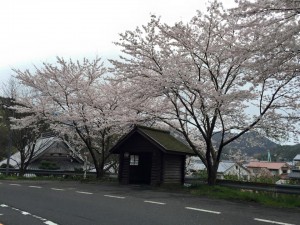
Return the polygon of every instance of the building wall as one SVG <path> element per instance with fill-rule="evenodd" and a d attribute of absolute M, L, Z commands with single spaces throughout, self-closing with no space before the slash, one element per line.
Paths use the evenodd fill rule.
<path fill-rule="evenodd" d="M 46 150 L 40 155 L 38 155 L 36 159 L 32 160 L 32 161 L 29 166 L 28 169 L 42 169 L 40 168 L 44 162 L 50 162 L 57 166 L 58 170 L 73 171 L 76 169 L 82 169 L 84 164 L 83 162 L 79 162 L 72 157 L 71 158 L 70 151 L 67 145 L 66 145 L 62 142 L 55 142 Z"/>
<path fill-rule="evenodd" d="M 248 171 L 236 164 L 237 165 L 232 166 L 231 168 L 224 172 L 224 175 L 233 175 L 238 177 L 239 179 L 248 180 L 250 179 L 250 173 Z"/>
<path fill-rule="evenodd" d="M 151 177 L 151 185 L 156 186 L 161 184 L 162 182 L 163 177 L 162 176 L 162 168 L 163 170 L 162 161 L 162 152 L 158 151 L 155 151 L 152 155 L 152 160 Z"/>
<path fill-rule="evenodd" d="M 164 157 L 164 161 L 163 178 L 163 182 L 166 183 L 177 183 L 179 184 L 183 182 L 183 175 L 185 156 L 179 155 L 177 155 L 165 154 Z"/>
<path fill-rule="evenodd" d="M 119 162 L 120 162 L 119 169 L 119 173 L 118 178 L 119 176 L 119 182 L 122 184 L 128 184 L 129 182 L 129 169 L 130 157 L 124 157 L 124 153 L 122 153 L 121 155 L 120 153 Z"/>
<path fill-rule="evenodd" d="M 135 133 L 119 147 L 120 158 L 119 175 L 119 179 L 120 183 L 124 184 L 128 184 L 130 180 L 130 155 L 137 155 L 142 154 L 151 153 L 151 158 L 148 159 L 152 161 L 151 170 L 150 185 L 159 185 L 163 183 L 183 183 L 184 176 L 185 156 L 181 155 L 171 154 L 165 154 L 154 144 L 141 135 L 137 133 Z"/>
<path fill-rule="evenodd" d="M 161 173 L 162 165 L 161 167 L 162 158 L 161 160 L 162 155 L 161 151 L 154 145 L 149 141 L 139 134 L 135 133 L 126 141 L 120 147 L 120 154 L 119 179 L 120 183 L 125 184 L 129 184 L 130 174 L 130 155 L 137 155 L 145 153 L 151 153 L 151 158 L 148 159 L 152 162 L 151 174 L 150 181 L 151 185 L 159 185 L 162 180 Z"/>

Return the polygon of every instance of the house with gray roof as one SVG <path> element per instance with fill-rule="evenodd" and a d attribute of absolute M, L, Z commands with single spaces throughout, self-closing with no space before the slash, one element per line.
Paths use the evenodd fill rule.
<path fill-rule="evenodd" d="M 236 162 L 228 161 L 221 161 L 218 168 L 217 173 L 217 179 L 225 179 L 227 175 L 228 176 L 234 176 L 241 180 L 249 180 L 251 176 L 251 172 L 246 168 L 240 164 Z M 203 171 L 207 171 L 205 166 L 198 157 L 191 157 L 187 170 L 191 172 Z"/>
<path fill-rule="evenodd" d="M 300 154 L 298 154 L 294 157 L 293 162 L 293 168 L 291 172 L 288 176 L 289 178 L 293 180 L 297 180 L 300 184 Z"/>
<path fill-rule="evenodd" d="M 298 154 L 294 157 L 293 162 L 293 166 L 299 169 L 300 169 L 300 154 Z"/>
<path fill-rule="evenodd" d="M 73 171 L 77 169 L 83 168 L 84 161 L 80 154 L 79 154 L 69 145 L 70 144 L 61 138 L 52 136 L 53 137 L 40 137 L 36 142 L 34 148 L 33 156 L 27 169 L 30 170 L 52 169 L 64 171 Z M 17 152 L 10 157 L 9 161 L 9 165 L 15 169 L 19 169 L 21 161 L 20 152 Z M 0 166 L 7 163 L 7 159 L 0 162 Z M 28 151 L 29 146 L 25 147 L 25 151 Z"/>

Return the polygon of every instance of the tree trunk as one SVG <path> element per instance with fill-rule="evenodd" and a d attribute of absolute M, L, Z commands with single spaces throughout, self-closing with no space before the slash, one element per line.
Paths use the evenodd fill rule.
<path fill-rule="evenodd" d="M 208 169 L 208 176 L 207 181 L 209 186 L 213 186 L 216 185 L 217 171 L 213 166 L 209 171 Z"/>
<path fill-rule="evenodd" d="M 22 167 L 20 167 L 19 172 L 19 177 L 23 177 L 25 174 L 26 169 Z"/>
<path fill-rule="evenodd" d="M 219 163 L 216 158 L 215 160 L 215 155 L 211 154 L 214 152 L 213 146 L 210 140 L 209 142 L 208 140 L 207 144 L 206 155 L 205 155 L 207 163 L 207 174 L 208 176 L 207 181 L 209 186 L 212 186 L 216 184 L 217 172 Z"/>
<path fill-rule="evenodd" d="M 96 178 L 100 179 L 101 178 L 104 176 L 104 169 L 102 165 L 98 166 L 95 166 L 96 172 Z"/>

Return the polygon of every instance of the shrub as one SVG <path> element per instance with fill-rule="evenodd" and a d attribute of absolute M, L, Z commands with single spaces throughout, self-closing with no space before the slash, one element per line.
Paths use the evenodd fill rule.
<path fill-rule="evenodd" d="M 44 160 L 42 161 L 41 162 L 39 168 L 39 169 L 50 170 L 57 170 L 61 168 L 54 162 Z"/>

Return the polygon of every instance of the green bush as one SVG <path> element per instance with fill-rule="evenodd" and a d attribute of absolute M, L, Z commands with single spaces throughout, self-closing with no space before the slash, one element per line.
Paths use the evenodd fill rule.
<path fill-rule="evenodd" d="M 267 177 L 269 176 L 263 176 L 259 177 L 251 177 L 250 182 L 261 183 L 271 184 L 275 184 L 280 178 L 279 176 Z"/>
<path fill-rule="evenodd" d="M 2 164 L 0 167 L 1 168 L 6 168 L 7 166 L 7 164 Z M 15 168 L 13 166 L 9 165 L 9 168 Z"/>
<path fill-rule="evenodd" d="M 41 162 L 39 168 L 39 169 L 50 170 L 57 170 L 61 168 L 54 162 L 44 160 L 42 161 Z"/>

